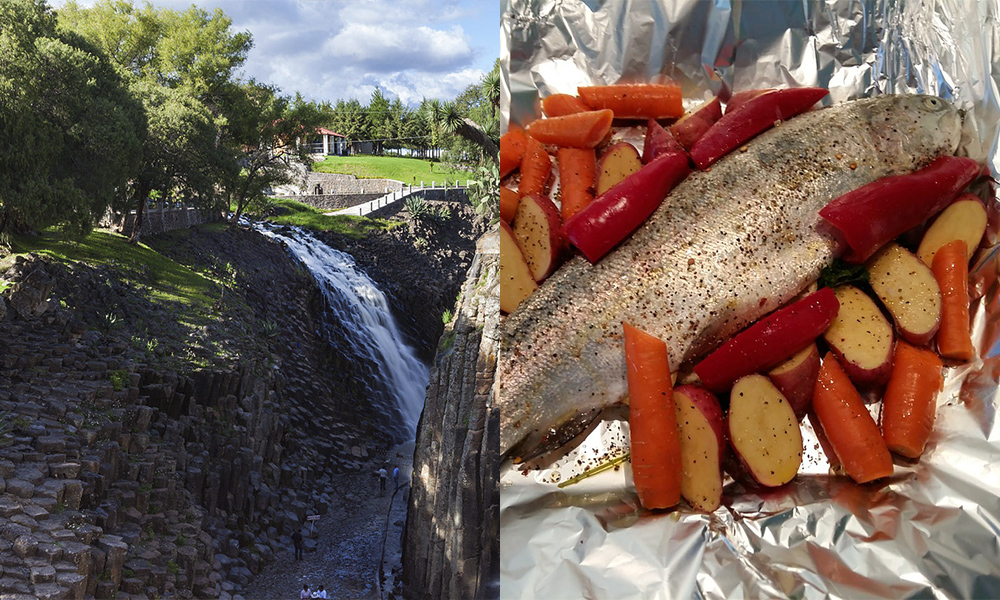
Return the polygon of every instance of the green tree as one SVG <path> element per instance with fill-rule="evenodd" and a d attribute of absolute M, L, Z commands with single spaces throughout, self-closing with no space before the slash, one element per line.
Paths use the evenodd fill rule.
<path fill-rule="evenodd" d="M 383 94 L 380 88 L 376 86 L 373 92 L 366 112 L 368 125 L 369 139 L 375 140 L 373 143 L 373 153 L 380 156 L 383 152 L 383 143 L 381 140 L 392 136 L 388 125 L 389 121 L 389 110 L 390 104 Z"/>
<path fill-rule="evenodd" d="M 40 0 L 0 0 L 0 235 L 14 228 L 38 228 L 60 223 L 74 235 L 84 235 L 105 212 L 117 189 L 124 188 L 136 172 L 146 128 L 142 107 L 129 92 L 120 75 L 99 49 L 77 34 L 58 28 L 55 14 Z"/>
<path fill-rule="evenodd" d="M 371 139 L 366 137 L 366 122 L 367 118 L 364 110 L 359 101 L 355 99 L 345 101 L 339 99 L 333 109 L 333 118 L 331 122 L 331 126 L 333 130 L 346 136 L 348 140 Z"/>
<path fill-rule="evenodd" d="M 179 90 L 158 85 L 148 80 L 137 83 L 134 91 L 142 98 L 148 122 L 148 134 L 143 149 L 141 166 L 128 191 L 129 200 L 137 215 L 130 241 L 137 242 L 140 236 L 144 211 L 150 192 L 158 191 L 161 198 L 176 197 L 196 206 L 209 206 L 215 201 L 215 181 L 222 171 L 220 163 L 226 159 L 216 145 L 217 129 L 212 115 L 202 103 Z"/>
<path fill-rule="evenodd" d="M 138 216 L 132 234 L 132 241 L 138 240 L 144 207 L 150 192 L 159 192 L 161 197 L 178 197 L 197 206 L 208 207 L 216 203 L 215 181 L 232 181 L 239 170 L 237 162 L 238 146 L 227 147 L 217 142 L 226 135 L 222 130 L 241 117 L 233 112 L 244 108 L 230 98 L 238 89 L 233 80 L 234 71 L 244 62 L 252 43 L 249 33 L 232 31 L 231 20 L 218 9 L 211 13 L 193 6 L 183 11 L 156 9 L 147 4 L 140 8 L 126 0 L 100 0 L 91 8 L 82 8 L 73 1 L 60 11 L 61 22 L 88 38 L 110 56 L 117 66 L 130 79 L 132 93 L 143 102 L 150 124 L 150 135 L 143 146 L 139 174 L 128 187 L 118 188 L 116 207 L 123 211 L 135 206 Z"/>
<path fill-rule="evenodd" d="M 303 143 L 308 135 L 313 135 L 324 117 L 313 104 L 301 101 L 295 102 L 279 95 L 274 87 L 251 81 L 238 85 L 231 95 L 237 106 L 233 112 L 234 120 L 228 129 L 230 136 L 224 143 L 235 152 L 241 167 L 224 184 L 230 195 L 230 204 L 236 207 L 231 218 L 235 224 L 249 206 L 263 201 L 273 186 L 291 182 L 297 170 L 305 170 L 310 161 L 308 147 Z"/>

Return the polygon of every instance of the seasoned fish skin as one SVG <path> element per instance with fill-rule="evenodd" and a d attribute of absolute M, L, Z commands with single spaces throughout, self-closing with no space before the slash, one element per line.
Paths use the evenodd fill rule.
<path fill-rule="evenodd" d="M 498 360 L 501 455 L 527 456 L 550 434 L 627 396 L 621 322 L 626 321 L 665 340 L 674 370 L 706 354 L 731 335 L 787 302 L 815 279 L 840 251 L 832 232 L 822 226 L 818 211 L 834 198 L 879 178 L 914 171 L 939 156 L 955 154 L 961 137 L 960 111 L 937 97 L 912 95 L 879 97 L 852 101 L 807 113 L 779 125 L 713 165 L 709 171 L 693 173 L 672 191 L 660 208 L 633 236 L 594 266 L 580 256 L 568 262 L 501 324 Z"/>

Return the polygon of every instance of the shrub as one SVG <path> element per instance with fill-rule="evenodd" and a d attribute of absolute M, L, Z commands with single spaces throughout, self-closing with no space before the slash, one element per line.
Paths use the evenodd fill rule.
<path fill-rule="evenodd" d="M 430 217 L 432 209 L 426 199 L 423 195 L 413 195 L 405 199 L 405 205 L 412 219 L 419 221 L 423 221 Z"/>
<path fill-rule="evenodd" d="M 128 373 L 124 370 L 116 370 L 109 373 L 109 378 L 115 392 L 124 390 L 129 382 Z"/>

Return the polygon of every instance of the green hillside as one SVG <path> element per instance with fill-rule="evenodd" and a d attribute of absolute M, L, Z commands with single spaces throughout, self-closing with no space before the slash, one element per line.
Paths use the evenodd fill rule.
<path fill-rule="evenodd" d="M 318 172 L 352 174 L 359 178 L 371 179 L 386 178 L 417 185 L 422 181 L 428 185 L 433 181 L 439 184 L 446 180 L 453 183 L 457 180 L 463 183 L 471 176 L 471 172 L 450 169 L 440 163 L 414 158 L 378 156 L 328 156 L 322 161 L 313 164 L 313 171 Z"/>

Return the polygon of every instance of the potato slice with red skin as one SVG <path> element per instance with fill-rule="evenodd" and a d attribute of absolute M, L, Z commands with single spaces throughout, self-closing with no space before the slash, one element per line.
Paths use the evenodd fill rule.
<path fill-rule="evenodd" d="M 987 213 L 980 198 L 972 194 L 964 194 L 942 211 L 935 221 L 929 227 L 921 240 L 916 254 L 926 265 L 931 266 L 934 256 L 938 249 L 954 240 L 965 240 L 967 251 L 967 258 L 971 259 L 983 236 L 987 223 Z"/>
<path fill-rule="evenodd" d="M 838 313 L 823 337 L 838 358 L 846 373 L 856 385 L 871 386 L 885 381 L 891 371 L 893 348 L 893 329 L 873 300 L 855 286 L 839 286 L 834 290 L 840 305 Z"/>
<path fill-rule="evenodd" d="M 559 210 L 553 202 L 546 197 L 535 194 L 521 197 L 521 201 L 517 203 L 517 208 L 511 228 L 531 271 L 535 281 L 543 281 L 555 270 L 559 260 L 559 253 L 562 248 L 562 239 L 559 229 L 562 223 L 559 214 Z"/>
<path fill-rule="evenodd" d="M 498 234 L 500 251 L 499 274 L 499 288 L 500 310 L 505 313 L 513 312 L 519 304 L 537 289 L 537 284 L 534 279 L 511 229 L 505 222 L 500 221 Z"/>
<path fill-rule="evenodd" d="M 767 375 L 792 406 L 798 420 L 801 421 L 807 412 L 811 403 L 815 383 L 820 367 L 820 355 L 817 347 L 814 343 L 793 356 L 780 365 L 771 370 Z"/>
<path fill-rule="evenodd" d="M 670 126 L 670 132 L 679 143 L 686 149 L 690 149 L 699 138 L 717 121 L 722 117 L 722 111 L 720 99 L 716 97 L 704 103 L 695 109 L 687 113 L 676 122 Z"/>
<path fill-rule="evenodd" d="M 902 337 L 916 345 L 926 345 L 938 330 L 941 317 L 941 294 L 939 286 L 930 268 L 914 255 L 897 244 L 891 243 L 875 254 L 868 263 L 869 280 L 873 290 L 891 314 Z"/>
<path fill-rule="evenodd" d="M 734 384 L 730 397 L 730 404 L 727 423 L 730 446 L 750 475 L 761 485 L 771 487 L 783 485 L 793 479 L 802 463 L 803 443 L 798 421 L 790 404 L 766 376 L 755 374 L 743 377 Z"/>
<path fill-rule="evenodd" d="M 598 196 L 640 169 L 642 165 L 639 154 L 635 147 L 627 142 L 619 142 L 606 150 L 600 158 L 597 164 L 597 174 L 596 195 Z"/>
<path fill-rule="evenodd" d="M 724 420 L 718 398 L 703 388 L 685 384 L 675 389 L 673 394 L 681 443 L 681 460 L 682 470 L 681 493 L 691 506 L 700 511 L 711 512 L 720 506 L 723 488 L 722 463 L 726 448 Z"/>

